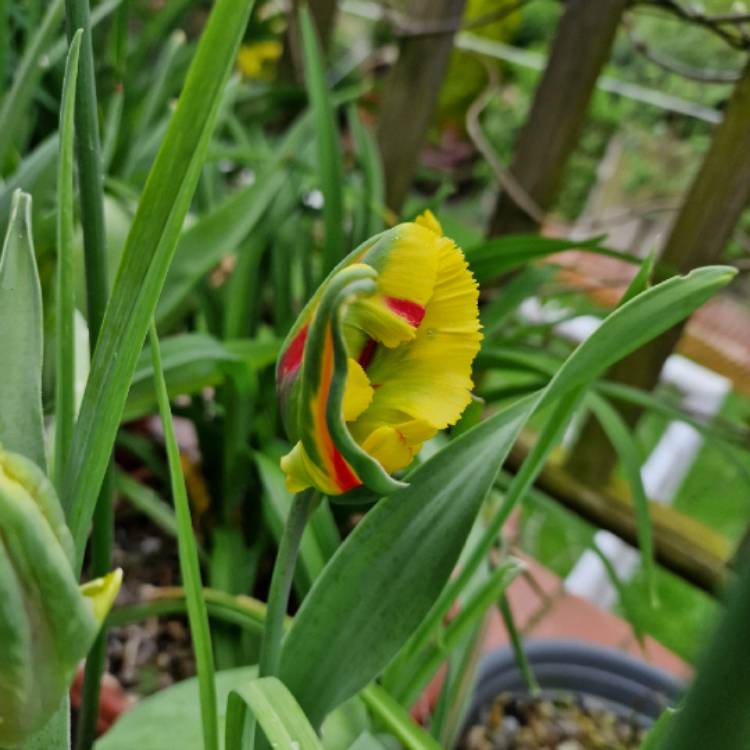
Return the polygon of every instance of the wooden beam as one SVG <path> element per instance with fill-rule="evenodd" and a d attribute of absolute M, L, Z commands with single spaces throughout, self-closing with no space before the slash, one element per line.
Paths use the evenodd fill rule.
<path fill-rule="evenodd" d="M 653 533 L 655 556 L 660 564 L 683 579 L 714 596 L 721 594 L 731 575 L 729 561 L 732 555 L 732 546 L 725 537 L 693 519 L 668 506 L 651 501 L 650 510 Z M 576 514 L 599 528 L 608 530 L 635 547 L 638 545 L 636 520 L 631 500 L 606 491 L 596 490 L 578 481 L 561 467 L 548 462 L 535 483 L 536 487 Z M 516 473 L 528 454 L 533 443 L 533 437 L 525 433 L 512 450 L 506 462 L 507 469 Z"/>
<path fill-rule="evenodd" d="M 544 212 L 550 209 L 556 197 L 566 164 L 577 144 L 600 71 L 609 58 L 614 36 L 629 0 L 568 0 L 559 24 L 545 70 L 536 91 L 530 113 L 520 132 L 514 151 L 510 172 L 534 203 Z M 539 230 L 537 222 L 521 209 L 505 192 L 500 192 L 490 226 L 490 234 L 529 233 Z"/>
<path fill-rule="evenodd" d="M 404 9 L 410 20 L 410 27 L 416 27 L 422 20 L 426 28 L 446 26 L 441 32 L 407 35 L 402 38 L 398 58 L 385 80 L 376 133 L 382 157 L 386 184 L 386 203 L 394 212 L 399 213 L 409 190 L 427 132 L 432 120 L 453 44 L 453 39 L 463 13 L 465 0 L 407 0 Z"/>

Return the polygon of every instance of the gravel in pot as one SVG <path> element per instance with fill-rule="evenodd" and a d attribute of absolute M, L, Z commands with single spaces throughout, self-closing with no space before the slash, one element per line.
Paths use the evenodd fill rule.
<path fill-rule="evenodd" d="M 676 704 L 683 685 L 672 675 L 618 651 L 576 642 L 560 641 L 531 641 L 525 645 L 525 652 L 541 688 L 541 695 L 534 697 L 529 694 L 510 648 L 499 649 L 485 657 L 473 702 L 459 747 L 463 750 L 638 750 L 646 732 L 665 707 Z"/>

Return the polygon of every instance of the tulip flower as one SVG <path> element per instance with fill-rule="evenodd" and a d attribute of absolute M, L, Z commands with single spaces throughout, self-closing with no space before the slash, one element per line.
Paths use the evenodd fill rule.
<path fill-rule="evenodd" d="M 404 485 L 391 475 L 409 465 L 427 439 L 456 422 L 471 399 L 471 369 L 482 339 L 478 314 L 478 288 L 461 250 L 443 232 L 435 217 L 427 211 L 414 222 L 402 223 L 364 242 L 333 270 L 300 315 L 283 346 L 277 365 L 277 388 L 287 432 L 296 445 L 281 461 L 289 491 L 298 492 L 312 486 L 326 495 L 340 495 L 361 486 L 385 495 Z"/>
<path fill-rule="evenodd" d="M 14 748 L 51 718 L 68 689 L 78 663 L 88 651 L 119 589 L 122 573 L 118 571 L 79 587 L 73 573 L 73 543 L 54 489 L 44 473 L 30 459 L 0 449 L 0 747 Z"/>

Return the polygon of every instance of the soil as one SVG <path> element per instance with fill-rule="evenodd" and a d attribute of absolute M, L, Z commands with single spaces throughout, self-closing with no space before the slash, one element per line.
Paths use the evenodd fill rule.
<path fill-rule="evenodd" d="M 466 731 L 459 750 L 638 750 L 647 731 L 636 719 L 617 714 L 597 699 L 565 693 L 545 694 L 539 697 L 515 694 L 505 692 L 497 696 L 491 705 L 482 711 L 479 722 Z"/>

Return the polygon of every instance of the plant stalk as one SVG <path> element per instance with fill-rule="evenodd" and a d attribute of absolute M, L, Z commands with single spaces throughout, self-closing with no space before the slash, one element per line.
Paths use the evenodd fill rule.
<path fill-rule="evenodd" d="M 274 566 L 268 599 L 266 619 L 259 663 L 259 677 L 277 676 L 279 669 L 284 621 L 287 612 L 288 602 L 301 540 L 308 519 L 317 502 L 317 493 L 313 490 L 307 490 L 294 497 L 280 541 L 277 555 Z"/>
<path fill-rule="evenodd" d="M 197 667 L 203 732 L 204 750 L 218 750 L 218 729 L 217 702 L 211 636 L 206 605 L 203 593 L 198 551 L 193 531 L 191 514 L 169 402 L 169 398 L 163 372 L 157 332 L 153 319 L 149 331 L 149 337 L 158 405 L 163 426 L 178 533 L 178 550 L 181 574 L 185 591 L 190 629 Z"/>

